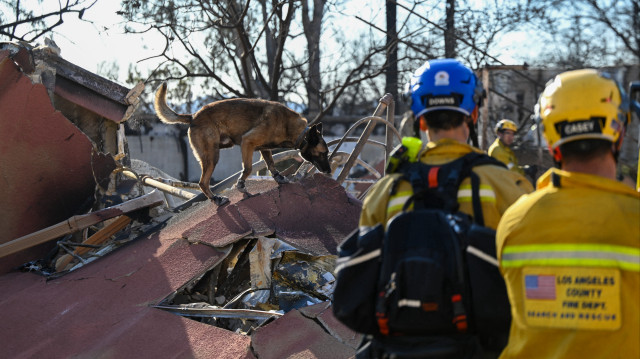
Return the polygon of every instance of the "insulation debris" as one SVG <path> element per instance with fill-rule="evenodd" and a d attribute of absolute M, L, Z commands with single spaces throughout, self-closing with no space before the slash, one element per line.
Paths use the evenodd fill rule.
<path fill-rule="evenodd" d="M 330 299 L 335 281 L 332 273 L 335 266 L 336 255 L 316 256 L 302 252 L 290 245 L 274 237 L 246 238 L 235 243 L 226 258 L 205 274 L 161 302 L 156 308 L 161 309 L 239 333 L 248 334 L 274 317 L 278 317 L 291 310 L 323 302 Z"/>

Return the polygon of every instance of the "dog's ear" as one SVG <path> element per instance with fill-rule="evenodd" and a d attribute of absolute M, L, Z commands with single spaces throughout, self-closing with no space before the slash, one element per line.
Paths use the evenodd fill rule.
<path fill-rule="evenodd" d="M 319 123 L 312 126 L 311 127 L 307 133 L 306 137 L 307 141 L 311 146 L 315 146 L 322 141 L 322 125 L 323 124 Z"/>
<path fill-rule="evenodd" d="M 319 123 L 312 126 L 311 127 L 308 132 L 306 137 L 308 142 L 311 146 L 315 146 L 323 141 L 322 132 L 322 125 L 323 124 Z"/>

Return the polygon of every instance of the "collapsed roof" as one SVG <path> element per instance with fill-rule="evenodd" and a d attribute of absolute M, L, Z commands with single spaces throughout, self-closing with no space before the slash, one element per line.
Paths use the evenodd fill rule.
<path fill-rule="evenodd" d="M 338 323 L 332 315 L 330 303 L 337 246 L 357 226 L 361 203 L 341 186 L 355 162 L 366 165 L 352 153 L 336 152 L 346 135 L 334 150 L 334 162 L 345 167 L 337 181 L 321 174 L 296 176 L 294 183 L 279 185 L 272 180 L 257 177 L 247 180 L 248 196 L 223 186 L 218 189 L 232 201 L 221 208 L 190 192 L 184 205 L 157 211 L 163 197 L 156 191 L 141 196 L 148 176 L 134 173 L 135 181 L 118 174 L 133 170 L 119 163 L 125 155 L 118 123 L 126 120 L 134 108 L 142 87 L 129 90 L 75 66 L 50 53 L 31 54 L 29 49 L 0 43 L 0 131 L 4 146 L 0 147 L 0 167 L 7 182 L 0 193 L 2 225 L 0 279 L 0 335 L 3 339 L 3 353 L 12 357 L 56 356 L 146 357 L 173 356 L 231 358 L 274 358 L 289 357 L 348 358 L 354 355 L 360 336 Z M 358 123 L 367 124 L 365 142 L 374 121 Z M 172 192 L 184 195 L 185 191 L 174 188 Z M 387 107 L 380 105 L 376 113 Z"/>
<path fill-rule="evenodd" d="M 0 332 L 3 338 L 3 352 L 11 357 L 58 356 L 92 356 L 122 357 L 134 354 L 140 357 L 173 357 L 177 356 L 231 358 L 253 357 L 278 358 L 296 355 L 323 358 L 347 358 L 354 354 L 358 336 L 337 322 L 332 316 L 329 303 L 324 301 L 311 307 L 292 308 L 285 315 L 258 328 L 249 336 L 233 332 L 154 308 L 223 262 L 233 250 L 235 244 L 249 237 L 272 236 L 311 256 L 335 256 L 337 244 L 356 227 L 361 203 L 348 195 L 334 180 L 318 174 L 300 182 L 277 187 L 273 181 L 263 180 L 248 181 L 248 188 L 255 196 L 245 199 L 237 192 L 230 194 L 231 204 L 218 208 L 210 202 L 200 202 L 179 213 L 107 256 L 53 281 L 30 273 L 13 272 L 0 276 L 0 285 L 3 289 L 0 299 Z"/>

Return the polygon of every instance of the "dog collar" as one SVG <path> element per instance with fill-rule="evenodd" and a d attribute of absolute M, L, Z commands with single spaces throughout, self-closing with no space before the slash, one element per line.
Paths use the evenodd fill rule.
<path fill-rule="evenodd" d="M 309 130 L 309 126 L 306 126 L 304 130 L 302 132 L 298 137 L 295 143 L 295 148 L 300 149 L 302 148 L 305 141 L 305 137 L 307 133 Z"/>

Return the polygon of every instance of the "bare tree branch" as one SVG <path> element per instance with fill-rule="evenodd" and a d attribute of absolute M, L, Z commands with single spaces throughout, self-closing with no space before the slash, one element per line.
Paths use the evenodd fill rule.
<path fill-rule="evenodd" d="M 72 2 L 67 0 L 65 4 L 60 4 L 58 10 L 34 16 L 22 7 L 24 3 L 18 0 L 15 5 L 15 20 L 4 24 L 0 24 L 0 35 L 6 36 L 10 40 L 18 40 L 31 42 L 51 32 L 57 27 L 63 24 L 63 16 L 67 14 L 78 14 L 78 18 L 88 22 L 91 22 L 83 19 L 84 12 L 94 6 L 97 0 L 93 0 L 89 5 L 83 5 L 88 1 L 82 0 L 76 0 Z M 31 25 L 31 30 L 21 35 L 17 34 L 17 29 L 19 25 Z M 53 18 L 58 18 L 55 23 L 46 25 L 47 20 Z M 35 34 L 32 36 L 28 35 Z"/>
<path fill-rule="evenodd" d="M 366 74 L 359 78 L 354 79 L 355 76 L 362 73 L 372 58 L 376 55 L 385 51 L 385 48 L 381 48 L 367 54 L 363 60 L 355 67 L 353 68 L 345 78 L 341 85 L 335 88 L 336 92 L 328 106 L 324 107 L 309 124 L 312 124 L 318 121 L 326 114 L 332 110 L 341 96 L 350 86 L 381 75 L 384 71 L 385 66 L 380 66 L 377 71 L 369 74 Z M 329 92 L 333 90 L 322 91 L 325 92 Z"/>

